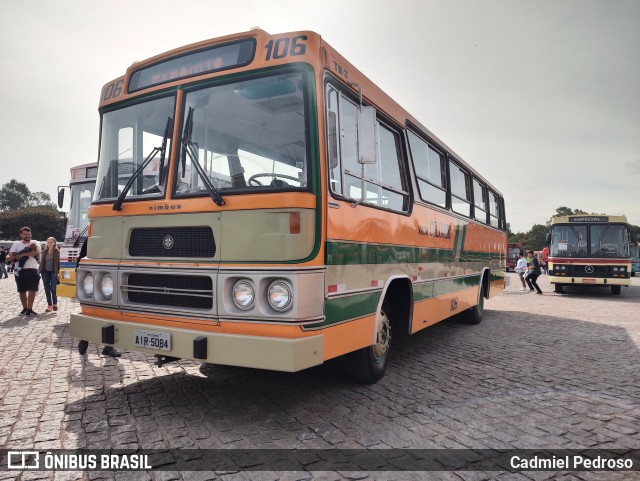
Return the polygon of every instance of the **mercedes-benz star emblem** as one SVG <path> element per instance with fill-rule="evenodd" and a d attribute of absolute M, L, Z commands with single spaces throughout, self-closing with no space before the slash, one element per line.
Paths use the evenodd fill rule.
<path fill-rule="evenodd" d="M 590 266 L 585 266 L 585 269 L 586 273 L 591 274 L 594 272 L 594 267 L 589 265 Z"/>
<path fill-rule="evenodd" d="M 163 246 L 166 250 L 170 250 L 173 247 L 174 243 L 172 236 L 168 235 L 166 235 L 163 240 Z"/>

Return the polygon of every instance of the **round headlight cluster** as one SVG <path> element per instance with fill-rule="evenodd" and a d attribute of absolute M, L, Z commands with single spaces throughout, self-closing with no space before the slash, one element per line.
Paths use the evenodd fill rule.
<path fill-rule="evenodd" d="M 100 284 L 100 290 L 105 299 L 111 299 L 113 294 L 113 289 L 114 285 L 112 275 L 107 273 L 103 275 Z"/>
<path fill-rule="evenodd" d="M 244 310 L 248 310 L 252 308 L 254 303 L 255 297 L 255 291 L 251 282 L 247 280 L 241 279 L 234 284 L 232 291 L 232 298 L 234 303 L 239 309 Z"/>
<path fill-rule="evenodd" d="M 71 271 L 67 269 L 61 269 L 61 275 L 62 279 L 66 280 L 70 280 L 71 278 Z"/>
<path fill-rule="evenodd" d="M 262 287 L 259 289 L 260 295 L 260 303 L 266 301 L 272 310 L 282 313 L 291 309 L 293 305 L 293 289 L 291 285 L 287 280 L 281 279 L 276 279 L 271 282 L 265 292 Z M 238 309 L 245 311 L 251 311 L 256 305 L 256 289 L 252 280 L 248 279 L 239 279 L 234 283 L 231 291 L 231 295 L 233 303 Z M 264 300 L 263 296 L 267 297 Z"/>
<path fill-rule="evenodd" d="M 284 312 L 291 308 L 292 304 L 292 288 L 286 281 L 276 280 L 270 284 L 267 293 L 267 299 L 270 306 L 275 310 L 279 312 Z"/>
<path fill-rule="evenodd" d="M 559 269 L 562 270 L 566 270 L 566 266 L 560 266 Z"/>
<path fill-rule="evenodd" d="M 84 278 L 82 282 L 82 287 L 84 292 L 87 296 L 91 296 L 93 294 L 94 288 L 94 281 L 92 273 L 88 273 Z"/>

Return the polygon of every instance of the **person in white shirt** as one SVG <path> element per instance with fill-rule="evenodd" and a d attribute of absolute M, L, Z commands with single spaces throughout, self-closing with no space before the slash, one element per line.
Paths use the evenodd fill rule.
<path fill-rule="evenodd" d="M 14 261 L 18 261 L 24 257 L 29 257 L 20 271 L 19 275 L 15 275 L 15 279 L 18 291 L 23 308 L 20 314 L 31 317 L 38 315 L 32 309 L 40 281 L 40 276 L 38 272 L 38 260 L 41 252 L 40 243 L 31 239 L 31 229 L 28 227 L 23 227 L 20 231 L 21 240 L 14 243 L 10 249 L 8 259 Z M 35 244 L 36 248 L 25 252 L 25 248 Z"/>
<path fill-rule="evenodd" d="M 527 263 L 524 257 L 522 252 L 520 252 L 518 260 L 515 268 L 515 272 L 518 273 L 520 279 L 522 283 L 522 287 L 521 290 L 526 290 L 526 286 L 524 277 L 527 270 Z"/>

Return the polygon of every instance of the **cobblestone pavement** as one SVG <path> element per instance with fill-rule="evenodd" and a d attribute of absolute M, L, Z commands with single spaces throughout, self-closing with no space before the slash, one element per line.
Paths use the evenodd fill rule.
<path fill-rule="evenodd" d="M 18 315 L 21 308 L 12 278 L 0 282 L 0 448 L 337 448 L 640 448 L 640 277 L 618 297 L 597 288 L 560 295 L 553 293 L 546 276 L 541 277 L 542 296 L 520 292 L 516 275 L 508 274 L 509 287 L 503 294 L 487 302 L 484 321 L 476 327 L 449 320 L 395 344 L 387 376 L 373 386 L 357 386 L 326 365 L 293 374 L 197 364 L 186 360 L 156 368 L 150 355 L 126 351 L 120 359 L 104 358 L 93 343 L 85 356 L 80 356 L 68 331 L 68 318 L 80 307 L 75 300 L 61 299 L 59 312 L 28 319 Z M 584 472 L 458 472 L 397 473 L 355 472 L 152 472 L 146 473 L 0 472 L 0 479 L 162 479 L 274 480 L 279 479 L 434 479 L 475 481 L 485 479 L 525 480 L 560 479 L 566 480 L 639 479 L 638 473 Z M 35 311 L 42 313 L 47 305 L 42 290 L 36 300 Z"/>

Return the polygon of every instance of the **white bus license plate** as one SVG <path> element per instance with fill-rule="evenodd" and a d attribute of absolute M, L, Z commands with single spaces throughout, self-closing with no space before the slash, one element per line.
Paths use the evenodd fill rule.
<path fill-rule="evenodd" d="M 137 329 L 134 329 L 134 345 L 141 347 L 169 351 L 171 350 L 171 334 L 161 332 Z"/>

